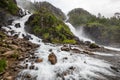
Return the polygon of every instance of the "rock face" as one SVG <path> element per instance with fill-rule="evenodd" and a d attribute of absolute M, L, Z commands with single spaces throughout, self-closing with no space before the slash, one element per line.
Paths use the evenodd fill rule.
<path fill-rule="evenodd" d="M 35 35 L 43 39 L 44 42 L 57 43 L 65 43 L 76 44 L 77 42 L 76 38 L 75 37 L 70 30 L 66 24 L 65 26 L 65 23 L 61 20 L 60 20 L 54 16 L 55 15 L 48 10 L 46 9 L 48 8 L 43 8 L 39 10 L 40 11 L 32 15 L 26 23 L 26 25 L 25 30 L 30 33 Z"/>
<path fill-rule="evenodd" d="M 49 62 L 50 60 L 51 64 L 53 64 L 53 65 L 57 63 L 57 58 L 55 54 L 54 53 L 50 53 L 52 54 L 49 54 L 48 59 Z"/>

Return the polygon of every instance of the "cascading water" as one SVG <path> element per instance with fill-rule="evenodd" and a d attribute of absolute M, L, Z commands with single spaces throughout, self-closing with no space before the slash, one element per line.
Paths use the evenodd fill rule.
<path fill-rule="evenodd" d="M 46 44 L 41 41 L 41 39 L 33 35 L 28 33 L 24 30 L 25 24 L 25 23 L 32 14 L 27 14 L 27 15 L 23 17 L 20 19 L 14 21 L 13 24 L 9 26 L 11 28 L 3 28 L 5 29 L 9 32 L 10 30 L 14 30 L 15 33 L 12 35 L 19 34 L 19 38 L 22 38 L 22 34 L 27 35 L 27 34 L 31 36 L 33 38 L 29 40 L 34 43 L 39 44 L 40 46 L 35 53 L 35 57 L 36 56 L 39 58 L 43 59 L 43 62 L 39 63 L 35 63 L 36 62 L 32 61 L 28 58 L 23 62 L 20 64 L 23 66 L 27 64 L 30 66 L 34 63 L 35 67 L 37 69 L 31 70 L 29 68 L 25 69 L 19 73 L 17 78 L 15 79 L 18 80 L 99 80 L 110 80 L 106 78 L 105 75 L 110 76 L 115 76 L 111 69 L 109 67 L 113 65 L 107 63 L 107 61 L 102 60 L 95 58 L 92 57 L 86 54 L 77 54 L 73 52 L 60 51 L 62 50 L 60 48 L 63 46 L 58 46 L 54 44 Z M 66 22 L 70 29 L 73 33 L 75 35 L 81 39 L 85 41 L 91 41 L 91 40 L 86 38 L 82 36 L 82 33 L 79 34 L 79 30 L 78 33 L 73 26 L 70 23 Z M 55 65 L 51 65 L 51 64 L 48 60 L 48 56 L 51 52 L 48 51 L 51 49 L 52 49 L 52 51 L 57 57 L 57 63 Z M 16 28 L 15 25 L 16 23 L 20 23 L 21 28 Z M 24 75 L 27 75 L 30 74 L 31 79 L 29 79 Z M 76 48 L 80 49 L 79 47 Z M 110 55 L 105 55 L 108 56 Z M 27 62 L 25 61 L 28 60 Z M 11 35 L 10 33 L 9 35 Z"/>
<path fill-rule="evenodd" d="M 66 16 L 65 24 L 68 25 L 68 26 L 73 34 L 80 39 L 80 40 L 86 42 L 84 41 L 89 41 L 93 43 L 94 43 L 94 41 L 86 37 L 86 35 L 84 33 L 82 25 L 79 29 L 76 30 L 75 27 L 71 26 L 73 25 L 71 24 L 68 22 L 67 22 L 69 18 L 70 17 Z"/>

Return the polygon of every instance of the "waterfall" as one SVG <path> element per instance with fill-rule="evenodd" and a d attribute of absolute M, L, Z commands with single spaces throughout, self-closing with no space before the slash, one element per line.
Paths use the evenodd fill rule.
<path fill-rule="evenodd" d="M 19 38 L 23 38 L 22 35 L 22 34 L 27 35 L 27 34 L 31 36 L 33 38 L 28 41 L 30 41 L 39 45 L 41 46 L 35 51 L 35 56 L 36 56 L 41 59 L 43 59 L 43 62 L 39 63 L 32 61 L 28 58 L 26 58 L 26 60 L 20 63 L 22 64 L 19 65 L 25 66 L 25 64 L 28 64 L 29 67 L 26 69 L 22 70 L 18 75 L 16 79 L 17 80 L 96 80 L 94 79 L 99 80 L 97 79 L 103 80 L 107 80 L 105 76 L 105 75 L 110 76 L 115 76 L 115 74 L 111 71 L 110 66 L 113 66 L 107 62 L 108 61 L 98 59 L 86 54 L 82 54 L 80 53 L 78 54 L 74 52 L 69 51 L 71 52 L 61 51 L 61 49 L 62 45 L 58 45 L 49 43 L 43 43 L 41 38 L 39 38 L 32 34 L 27 33 L 24 28 L 25 27 L 25 23 L 29 18 L 32 14 L 27 14 L 21 18 L 14 21 L 13 21 L 12 25 L 9 25 L 10 28 L 4 27 L 8 32 L 12 30 L 14 30 L 15 33 L 13 34 L 7 33 L 12 36 L 16 34 L 20 35 L 19 36 Z M 84 41 L 88 41 L 95 42 L 90 39 L 85 37 L 82 27 L 80 30 L 76 30 L 70 23 L 66 22 L 65 22 L 68 26 L 73 34 L 79 38 L 79 39 Z M 57 62 L 55 65 L 51 65 L 51 64 L 48 60 L 48 56 L 51 52 L 48 51 L 50 50 L 51 48 L 53 52 L 57 57 Z M 28 68 L 30 67 L 33 62 L 36 69 L 31 70 Z M 15 24 L 20 23 L 21 28 L 16 28 L 15 25 Z M 24 76 L 28 74 L 30 74 L 32 78 L 30 79 L 29 79 Z M 74 46 L 71 48 L 79 49 L 82 51 L 84 50 L 79 47 Z M 112 55 L 105 55 L 108 56 L 114 56 Z M 102 53 L 97 53 L 100 54 Z M 28 60 L 27 62 L 25 61 Z"/>
<path fill-rule="evenodd" d="M 84 42 L 87 41 L 91 41 L 89 42 L 94 43 L 94 41 L 88 38 L 87 37 L 85 34 L 82 26 L 76 30 L 74 26 L 70 23 L 68 21 L 69 17 L 67 16 L 65 17 L 67 17 L 65 21 L 65 24 L 68 25 L 68 26 L 73 34 L 77 37 L 80 38 L 78 39 Z"/>

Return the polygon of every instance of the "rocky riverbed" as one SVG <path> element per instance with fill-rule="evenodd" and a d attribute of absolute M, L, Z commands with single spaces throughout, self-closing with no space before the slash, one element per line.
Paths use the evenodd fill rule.
<path fill-rule="evenodd" d="M 3 80 L 1 79 L 6 80 L 14 80 L 17 75 L 23 68 L 23 67 L 19 65 L 19 64 L 32 54 L 34 54 L 34 50 L 35 51 L 37 47 L 40 47 L 36 44 L 32 43 L 31 42 L 27 40 L 14 37 L 10 36 L 8 36 L 4 33 L 2 32 L 4 31 L 0 31 L 0 60 L 5 59 L 6 63 L 6 67 L 3 71 L 3 72 L 0 73 L 0 79 Z"/>

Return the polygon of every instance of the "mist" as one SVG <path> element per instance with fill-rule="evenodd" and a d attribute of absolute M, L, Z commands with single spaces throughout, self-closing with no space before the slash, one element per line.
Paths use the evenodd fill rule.
<path fill-rule="evenodd" d="M 96 14 L 100 13 L 106 17 L 110 17 L 114 15 L 115 12 L 120 12 L 120 7 L 119 3 L 120 5 L 120 0 L 31 0 L 32 2 L 37 1 L 45 1 L 49 2 L 55 6 L 59 8 L 66 14 L 71 10 L 75 8 L 82 8 L 86 10 L 95 15 L 98 15 Z"/>

